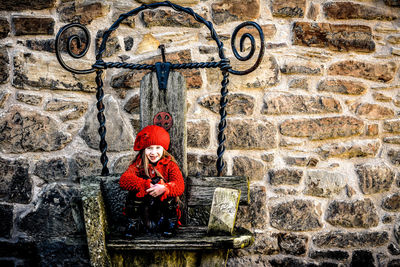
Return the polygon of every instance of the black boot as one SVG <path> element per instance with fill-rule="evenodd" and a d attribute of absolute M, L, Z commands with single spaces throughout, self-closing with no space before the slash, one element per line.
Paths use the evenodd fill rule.
<path fill-rule="evenodd" d="M 176 234 L 176 230 L 178 222 L 177 211 L 176 212 L 177 204 L 175 198 L 169 198 L 165 200 L 165 205 L 163 210 L 164 216 L 163 214 L 162 232 L 163 236 L 168 237 L 174 236 Z"/>

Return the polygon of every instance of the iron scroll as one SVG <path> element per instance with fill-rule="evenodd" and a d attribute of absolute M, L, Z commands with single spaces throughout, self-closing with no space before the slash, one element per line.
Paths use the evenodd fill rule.
<path fill-rule="evenodd" d="M 109 176 L 107 150 L 107 143 L 105 139 L 106 133 L 103 98 L 104 96 L 102 74 L 105 69 L 110 68 L 120 68 L 134 70 L 147 70 L 156 71 L 159 81 L 166 80 L 160 75 L 168 75 L 169 70 L 184 69 L 211 68 L 220 68 L 223 78 L 221 82 L 220 114 L 220 121 L 218 125 L 218 144 L 217 154 L 218 158 L 216 163 L 217 175 L 221 176 L 224 167 L 223 156 L 225 149 L 225 144 L 226 139 L 224 132 L 226 125 L 226 106 L 228 102 L 227 98 L 228 92 L 227 86 L 229 82 L 229 74 L 240 75 L 245 75 L 253 71 L 260 65 L 265 51 L 263 31 L 257 23 L 248 21 L 242 23 L 235 28 L 232 35 L 231 44 L 234 56 L 241 61 L 245 61 L 250 60 L 254 56 L 256 49 L 255 39 L 250 33 L 246 33 L 241 36 L 239 47 L 242 53 L 244 50 L 244 43 L 247 38 L 251 45 L 250 50 L 246 56 L 240 56 L 237 50 L 235 41 L 238 33 L 241 29 L 251 27 L 255 28 L 258 32 L 260 44 L 258 56 L 253 66 L 245 70 L 234 70 L 225 55 L 223 45 L 218 36 L 211 22 L 206 20 L 191 9 L 187 8 L 166 1 L 157 3 L 145 4 L 122 15 L 103 33 L 102 40 L 97 53 L 95 62 L 90 69 L 76 69 L 71 67 L 66 64 L 62 57 L 62 42 L 67 40 L 66 49 L 69 55 L 73 58 L 78 59 L 85 56 L 89 48 L 90 38 L 90 34 L 86 27 L 78 23 L 74 23 L 63 26 L 59 31 L 56 37 L 56 52 L 57 58 L 62 67 L 71 72 L 77 74 L 87 74 L 96 72 L 97 93 L 96 93 L 98 113 L 100 143 L 99 147 L 101 152 L 102 176 Z M 173 64 L 165 61 L 163 49 L 163 62 L 158 62 L 152 65 L 148 64 L 138 64 L 122 62 L 104 62 L 102 57 L 106 46 L 107 41 L 112 32 L 116 30 L 123 20 L 136 15 L 140 12 L 149 9 L 155 9 L 161 7 L 169 7 L 175 10 L 189 14 L 197 21 L 205 25 L 210 31 L 211 37 L 217 44 L 220 61 L 204 62 L 194 62 L 178 64 Z M 76 33 L 66 39 L 64 36 L 67 31 L 73 28 L 81 30 L 87 42 L 84 49 L 79 53 L 75 53 L 71 46 L 74 45 L 81 49 L 82 43 L 81 36 Z M 167 84 L 161 82 L 159 84 L 160 89 Z"/>

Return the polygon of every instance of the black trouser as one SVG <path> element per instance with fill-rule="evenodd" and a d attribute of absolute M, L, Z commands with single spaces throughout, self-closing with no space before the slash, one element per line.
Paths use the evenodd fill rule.
<path fill-rule="evenodd" d="M 130 191 L 127 197 L 125 211 L 129 219 L 131 225 L 129 231 L 133 232 L 130 234 L 140 233 L 173 231 L 177 225 L 177 202 L 175 198 L 168 198 L 161 202 L 159 197 L 155 198 L 148 195 L 142 198 L 136 197 L 136 192 Z"/>

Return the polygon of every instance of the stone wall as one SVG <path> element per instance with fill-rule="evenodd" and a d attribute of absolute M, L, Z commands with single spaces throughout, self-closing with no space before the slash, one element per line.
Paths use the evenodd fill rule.
<path fill-rule="evenodd" d="M 230 76 L 227 136 L 225 157 L 227 175 L 248 175 L 251 180 L 251 205 L 240 209 L 237 224 L 251 229 L 255 234 L 255 243 L 251 248 L 231 252 L 229 266 L 400 266 L 400 121 L 397 117 L 400 111 L 400 2 L 396 0 L 329 1 L 321 0 L 175 0 L 177 4 L 188 5 L 215 25 L 235 69 L 244 67 L 233 59 L 228 40 L 235 26 L 246 20 L 255 20 L 262 26 L 266 39 L 266 54 L 260 68 L 245 77 Z M 56 60 L 54 38 L 60 27 L 70 22 L 80 22 L 88 27 L 92 35 L 92 46 L 86 58 L 79 61 L 77 67 L 86 68 L 94 63 L 95 46 L 99 44 L 102 32 L 121 14 L 152 0 L 129 1 L 117 0 L 43 0 L 37 1 L 1 0 L 0 8 L 0 266 L 88 266 L 88 255 L 80 202 L 79 185 L 81 176 L 100 174 L 94 75 L 74 75 L 62 69 Z M 137 17 L 126 20 L 108 42 L 104 60 L 149 63 L 160 60 L 158 44 L 166 44 L 167 59 L 172 62 L 182 62 L 218 60 L 216 47 L 207 30 L 190 17 L 168 9 L 146 10 Z M 215 175 L 214 165 L 217 145 L 218 99 L 221 77 L 219 70 L 182 70 L 187 82 L 188 124 L 188 171 L 190 175 Z M 139 85 L 144 73 L 113 70 L 106 70 L 105 81 L 108 154 L 111 172 L 121 173 L 134 155 L 132 151 L 133 141 L 139 126 Z"/>

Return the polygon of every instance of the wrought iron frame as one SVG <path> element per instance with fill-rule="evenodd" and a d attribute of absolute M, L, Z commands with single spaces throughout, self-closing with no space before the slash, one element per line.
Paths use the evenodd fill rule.
<path fill-rule="evenodd" d="M 219 68 L 222 72 L 223 78 L 221 82 L 220 115 L 220 121 L 218 125 L 218 144 L 217 154 L 218 158 L 216 163 L 217 175 L 221 176 L 224 167 L 223 156 L 225 149 L 225 144 L 226 139 L 224 132 L 226 125 L 226 110 L 229 78 L 229 74 L 240 75 L 245 75 L 255 70 L 261 62 L 265 51 L 264 36 L 262 29 L 257 23 L 248 21 L 242 23 L 235 28 L 232 34 L 231 41 L 232 50 L 236 58 L 241 61 L 247 61 L 253 57 L 256 49 L 255 38 L 249 33 L 243 34 L 240 39 L 240 51 L 243 52 L 244 44 L 246 39 L 250 40 L 251 46 L 249 53 L 243 57 L 238 53 L 235 42 L 238 32 L 243 28 L 249 26 L 254 27 L 258 32 L 260 40 L 260 48 L 258 56 L 253 66 L 243 71 L 233 70 L 224 52 L 223 44 L 220 40 L 211 22 L 206 20 L 191 9 L 166 1 L 157 3 L 145 4 L 139 7 L 121 15 L 103 34 L 101 43 L 96 56 L 96 60 L 91 69 L 80 70 L 72 68 L 65 63 L 62 57 L 62 48 L 63 34 L 70 28 L 80 28 L 84 33 L 87 43 L 84 49 L 77 54 L 72 51 L 72 44 L 74 40 L 79 48 L 82 41 L 80 35 L 74 34 L 68 38 L 66 48 L 69 55 L 76 59 L 82 58 L 88 51 L 90 44 L 90 33 L 86 27 L 78 23 L 73 23 L 63 26 L 59 31 L 56 37 L 56 53 L 59 63 L 67 70 L 75 74 L 87 74 L 96 72 L 97 94 L 96 92 L 98 114 L 97 117 L 100 125 L 98 130 L 100 137 L 100 143 L 99 147 L 101 152 L 100 160 L 102 164 L 102 176 L 108 176 L 109 172 L 108 168 L 107 145 L 105 138 L 106 133 L 103 98 L 104 96 L 102 74 L 104 69 L 111 68 L 120 68 L 134 70 L 147 70 L 156 71 L 160 90 L 166 89 L 169 71 L 180 69 Z M 212 39 L 217 43 L 220 61 L 191 63 L 173 64 L 165 60 L 165 52 L 164 47 L 160 47 L 162 52 L 163 62 L 158 62 L 154 64 L 137 64 L 122 62 L 104 62 L 102 57 L 105 50 L 107 41 L 113 31 L 117 29 L 123 20 L 147 9 L 155 9 L 160 7 L 169 7 L 177 11 L 183 12 L 193 16 L 196 21 L 206 25 L 210 31 Z"/>

